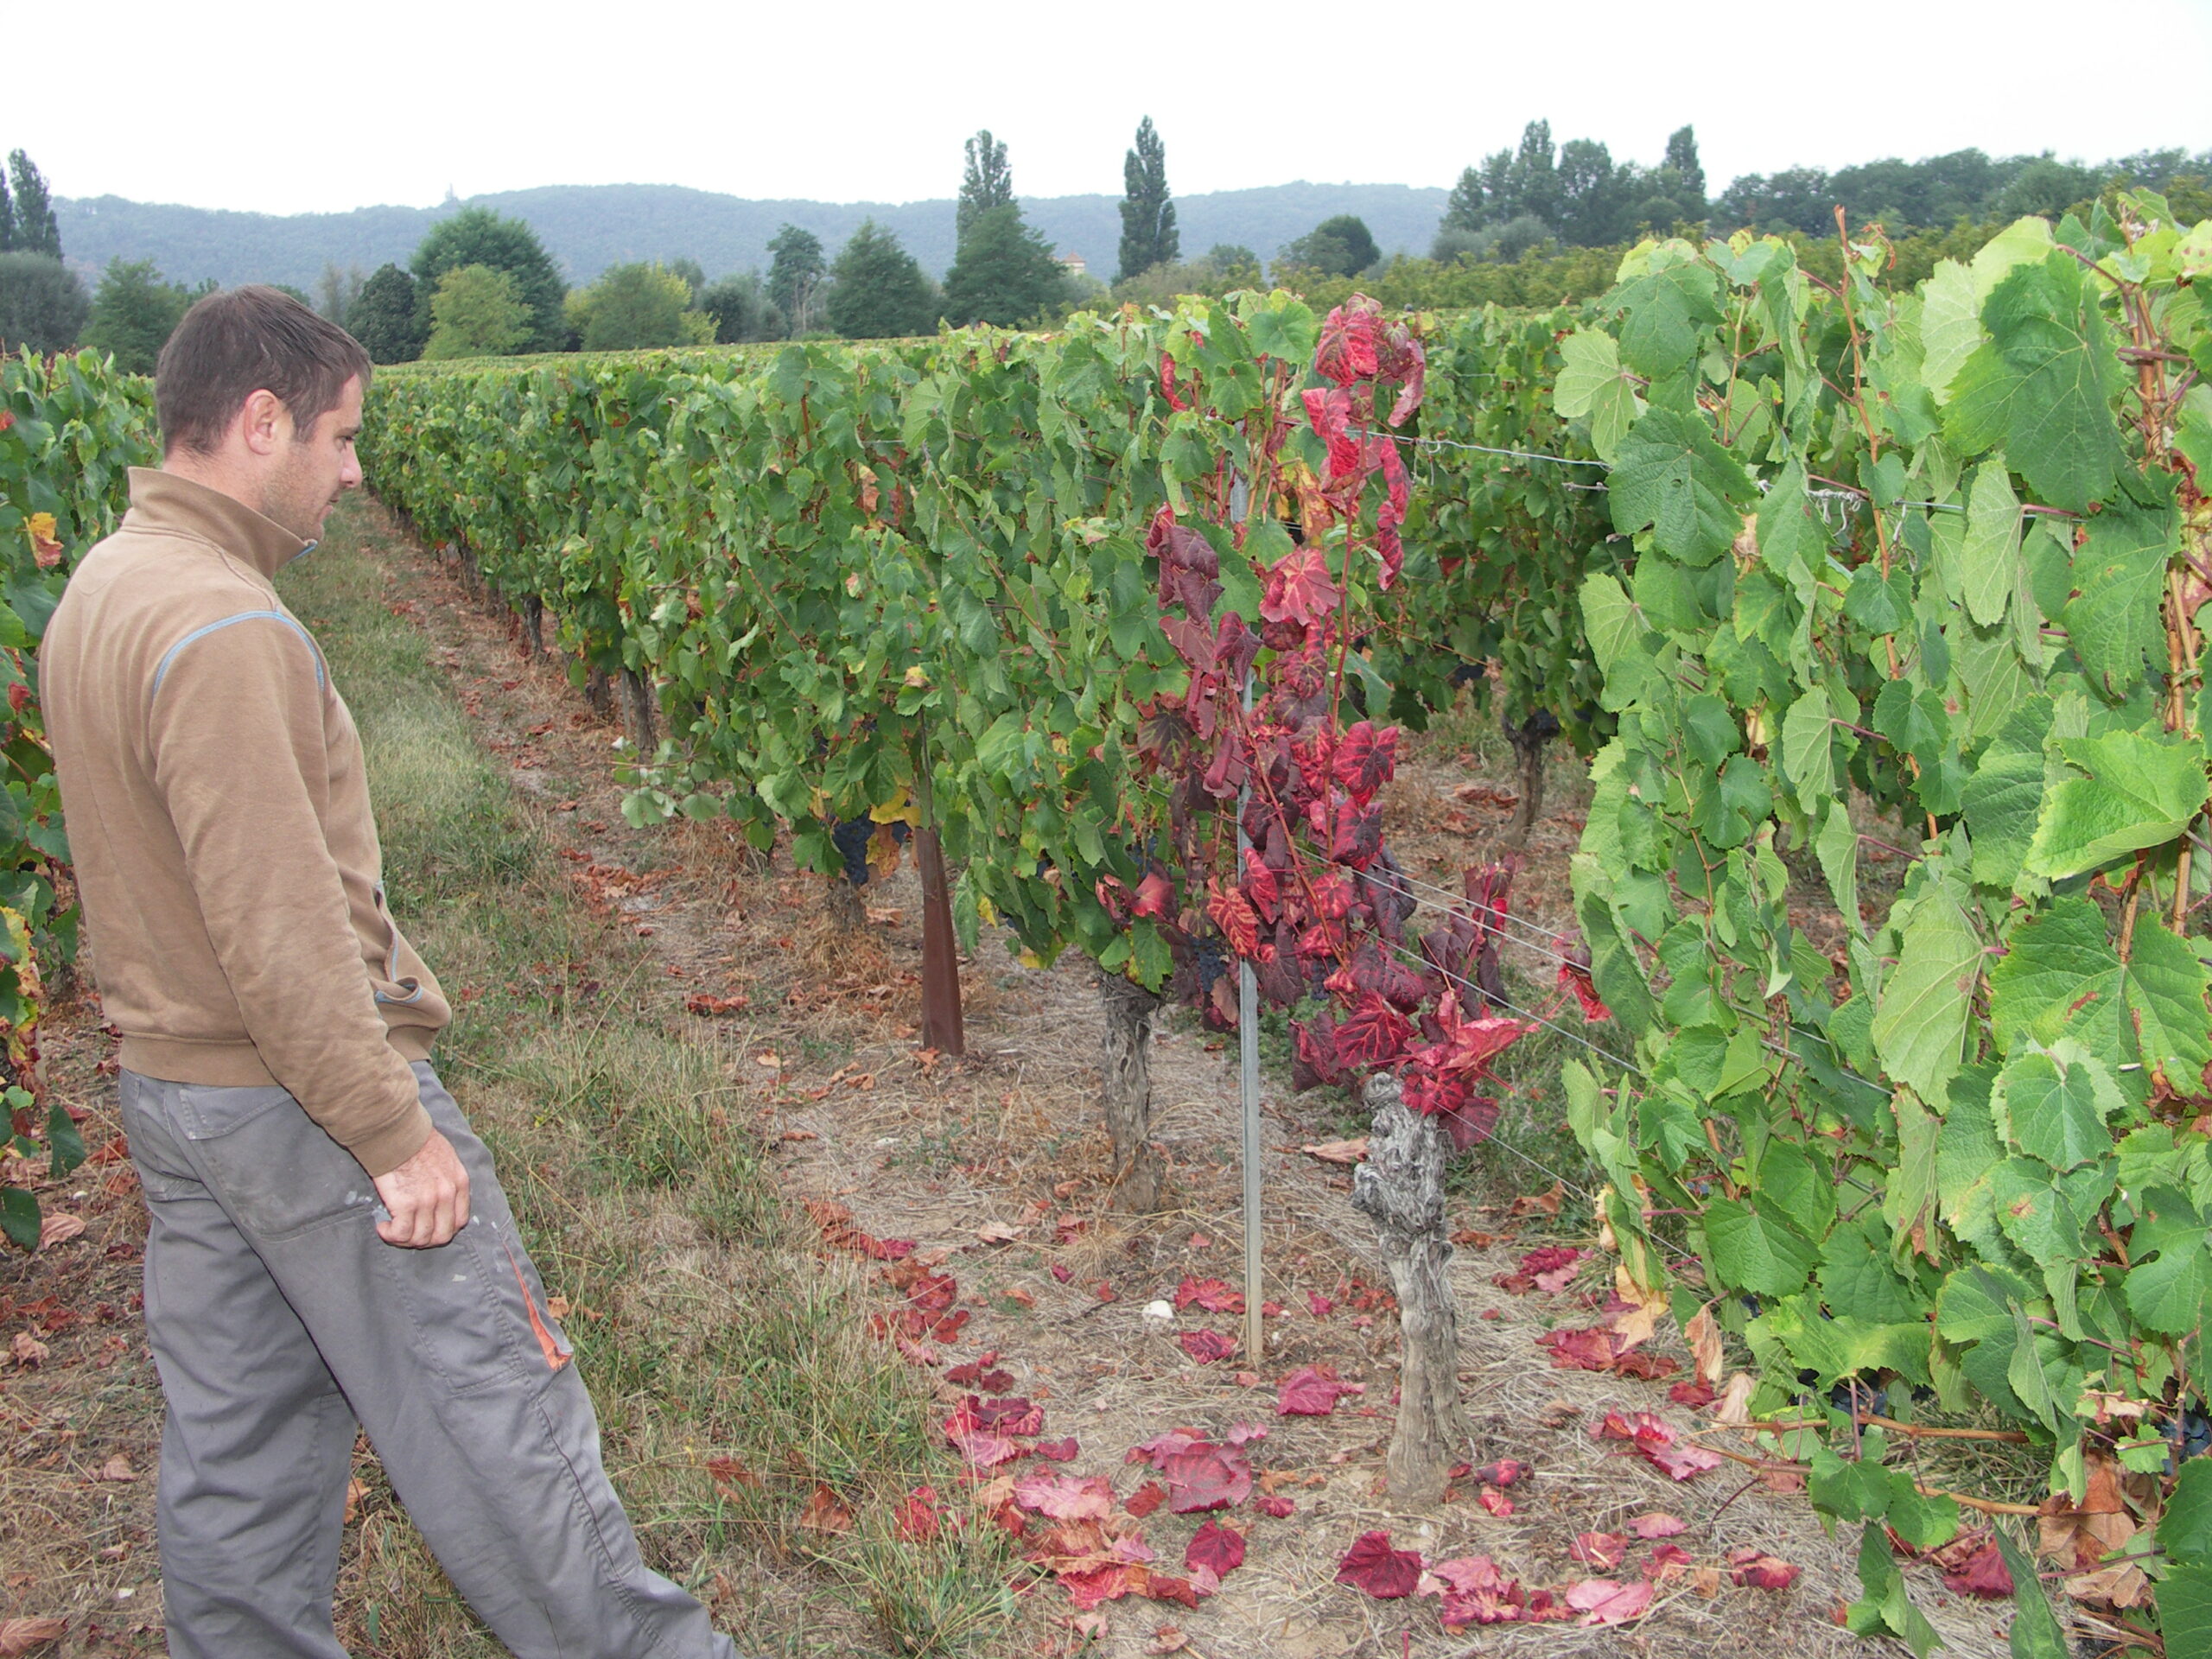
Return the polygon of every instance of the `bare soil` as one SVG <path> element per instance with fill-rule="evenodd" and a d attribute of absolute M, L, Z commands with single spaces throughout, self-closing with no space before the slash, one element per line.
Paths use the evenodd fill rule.
<path fill-rule="evenodd" d="M 910 866 L 865 889 L 866 929 L 836 926 L 822 880 L 750 852 L 722 825 L 626 826 L 614 769 L 620 727 L 594 717 L 559 660 L 524 660 L 513 621 L 464 594 L 453 569 L 386 530 L 396 607 L 421 625 L 463 703 L 524 797 L 551 817 L 580 890 L 649 938 L 671 990 L 704 1000 L 695 1027 L 777 1150 L 789 1192 L 844 1205 L 868 1235 L 903 1240 L 957 1281 L 964 1326 L 929 1346 L 948 1410 L 964 1395 L 942 1371 L 990 1353 L 1078 1453 L 1054 1472 L 1109 1475 L 1123 1497 L 1149 1477 L 1126 1452 L 1171 1427 L 1263 1427 L 1251 1461 L 1295 1512 L 1275 1519 L 1243 1504 L 1224 1518 L 1250 1535 L 1247 1562 L 1196 1609 L 1131 1599 L 1109 1603 L 1087 1634 L 1112 1658 L 1179 1650 L 1207 1658 L 1490 1654 L 1845 1656 L 1870 1650 L 1833 1621 L 1855 1593 L 1855 1530 L 1827 1538 L 1807 1503 L 1732 1464 L 1681 1484 L 1592 1432 L 1608 1410 L 1656 1412 L 1682 1433 L 1700 1426 L 1658 1382 L 1551 1368 L 1535 1339 L 1553 1325 L 1594 1324 L 1611 1267 L 1599 1261 L 1560 1294 L 1511 1295 L 1493 1283 L 1537 1244 L 1578 1243 L 1571 1170 L 1478 1148 L 1454 1224 L 1477 1236 L 1456 1258 L 1469 1464 L 1516 1458 L 1534 1466 L 1505 1517 L 1479 1508 L 1471 1479 L 1433 1510 L 1398 1510 L 1382 1491 L 1398 1337 L 1369 1226 L 1349 1205 L 1350 1169 L 1300 1150 L 1355 1132 L 1340 1104 L 1268 1083 L 1263 1093 L 1267 1351 L 1197 1364 L 1176 1339 L 1202 1327 L 1239 1338 L 1242 1319 L 1191 1309 L 1163 1319 L 1148 1312 L 1188 1276 L 1241 1282 L 1236 1045 L 1180 1018 L 1167 1020 L 1152 1054 L 1155 1136 L 1169 1163 L 1167 1208 L 1141 1219 L 1116 1213 L 1099 1109 L 1101 1026 L 1093 970 L 1077 959 L 1029 969 L 988 937 L 963 970 L 969 1055 L 955 1060 L 918 1048 L 919 893 Z M 88 1166 L 47 1202 L 86 1221 L 84 1235 L 0 1270 L 0 1613 L 90 1615 L 65 1652 L 152 1651 L 143 1610 L 156 1598 L 149 1507 L 159 1408 L 134 1296 L 140 1214 L 128 1163 Z M 1573 1539 L 1658 1510 L 1688 1523 L 1675 1542 L 1719 1575 L 1675 1577 L 1633 1624 L 1441 1628 L 1433 1597 L 1380 1602 L 1332 1580 L 1346 1548 L 1373 1529 L 1431 1560 L 1486 1554 L 1533 1591 L 1590 1576 L 1569 1554 Z M 1488 761 L 1446 734 L 1417 742 L 1389 799 L 1394 846 L 1415 876 L 1451 890 L 1460 869 L 1504 852 L 1510 752 Z M 1566 757 L 1522 855 L 1515 910 L 1541 930 L 1571 935 L 1567 868 L 1587 794 Z M 47 1044 L 54 1086 L 86 1110 L 93 1145 L 114 1133 L 104 1038 L 89 1007 L 58 1019 Z M 2008 1610 L 1952 1596 L 1926 1567 L 1907 1576 L 1952 1653 L 1995 1658 Z M 1084 1640 L 1063 1589 L 1043 1581 L 995 1651 L 1074 1652 Z M 1311 1363 L 1367 1385 L 1326 1418 L 1277 1415 L 1276 1381 Z M 1752 1546 L 1803 1569 L 1786 1591 L 1735 1586 L 1724 1571 L 1729 1550 Z M 1198 1520 L 1159 1511 L 1144 1526 L 1162 1569 L 1176 1571 Z M 1511 1195 L 1547 1193 L 1563 1175 L 1561 1217 L 1510 1214 Z M 1532 1001 L 1549 992 L 1540 949 L 1512 978 Z M 4 1359 L 20 1332 L 51 1350 L 35 1366 Z M 1651 1348 L 1689 1363 L 1671 1324 Z M 1620 1576 L 1633 1574 L 1652 1546 L 1636 1544 Z M 120 1455 L 134 1478 L 103 1478 Z"/>

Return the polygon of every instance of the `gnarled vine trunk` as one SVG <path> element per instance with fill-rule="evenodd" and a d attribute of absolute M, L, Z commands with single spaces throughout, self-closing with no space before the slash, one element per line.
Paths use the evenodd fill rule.
<path fill-rule="evenodd" d="M 1538 709 L 1516 726 L 1508 722 L 1504 728 L 1507 738 L 1516 754 L 1519 800 L 1508 828 L 1509 839 L 1515 846 L 1523 844 L 1541 812 L 1543 793 L 1545 751 L 1550 741 L 1561 730 L 1557 717 L 1548 710 Z"/>
<path fill-rule="evenodd" d="M 867 910 L 861 891 L 840 870 L 824 878 L 826 889 L 826 910 L 832 925 L 842 933 L 863 931 L 868 923 Z"/>
<path fill-rule="evenodd" d="M 639 760 L 650 760 L 658 749 L 657 723 L 652 688 L 640 674 L 625 668 L 620 676 L 626 732 Z"/>
<path fill-rule="evenodd" d="M 1408 1109 L 1395 1077 L 1378 1073 L 1365 1084 L 1364 1099 L 1372 1116 L 1366 1161 L 1355 1170 L 1352 1204 L 1376 1224 L 1382 1254 L 1399 1302 L 1402 1355 L 1398 1416 L 1384 1466 L 1389 1492 L 1398 1502 L 1429 1503 L 1443 1497 L 1449 1470 L 1465 1439 L 1458 1391 L 1459 1323 L 1447 1273 L 1452 1253 L 1445 1208 L 1446 1141 L 1437 1119 Z"/>
<path fill-rule="evenodd" d="M 1159 1152 L 1149 1141 L 1150 1097 L 1149 1050 L 1161 998 L 1120 973 L 1102 971 L 1097 978 L 1104 1023 L 1103 1051 L 1103 1109 L 1114 1150 L 1116 1207 L 1131 1213 L 1150 1213 L 1159 1209 L 1164 1184 L 1164 1166 Z"/>
<path fill-rule="evenodd" d="M 527 660 L 542 656 L 544 652 L 543 625 L 544 609 L 543 598 L 535 593 L 524 595 L 519 606 L 521 655 Z"/>
<path fill-rule="evenodd" d="M 597 719 L 605 720 L 612 718 L 613 702 L 610 677 L 605 669 L 595 665 L 587 667 L 584 695 L 588 706 Z"/>

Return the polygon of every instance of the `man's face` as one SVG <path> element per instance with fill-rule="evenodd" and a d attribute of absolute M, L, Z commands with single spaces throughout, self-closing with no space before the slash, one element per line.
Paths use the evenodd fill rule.
<path fill-rule="evenodd" d="M 358 376 L 346 382 L 337 404 L 303 431 L 294 427 L 279 452 L 278 464 L 270 475 L 262 513 L 307 541 L 319 540 L 327 516 L 342 493 L 361 484 L 362 475 L 353 447 L 362 423 L 363 388 Z"/>

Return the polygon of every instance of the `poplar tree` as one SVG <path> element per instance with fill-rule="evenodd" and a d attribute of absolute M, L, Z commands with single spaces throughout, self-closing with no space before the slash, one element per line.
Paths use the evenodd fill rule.
<path fill-rule="evenodd" d="M 1120 207 L 1122 232 L 1120 245 L 1118 280 L 1126 280 L 1155 266 L 1179 258 L 1179 237 L 1165 171 L 1164 147 L 1148 116 L 1142 119 L 1135 135 L 1135 146 L 1125 155 L 1125 199 Z"/>
<path fill-rule="evenodd" d="M 1005 143 L 994 140 L 989 130 L 982 130 L 965 143 L 966 168 L 957 207 L 956 226 L 956 254 L 982 216 L 996 208 L 1014 205 L 1014 194 Z"/>
<path fill-rule="evenodd" d="M 787 320 L 791 334 L 796 338 L 810 332 L 827 267 L 821 241 L 811 232 L 785 222 L 767 245 L 772 261 L 766 282 L 769 298 Z"/>
<path fill-rule="evenodd" d="M 13 196 L 12 233 L 7 245 L 10 251 L 39 254 L 59 260 L 62 256 L 57 221 L 52 207 L 46 181 L 22 149 L 12 151 L 8 162 Z"/>

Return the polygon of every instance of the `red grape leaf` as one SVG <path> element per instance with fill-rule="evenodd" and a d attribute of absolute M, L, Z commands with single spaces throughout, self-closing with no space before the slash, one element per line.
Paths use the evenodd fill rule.
<path fill-rule="evenodd" d="M 1233 1340 L 1211 1329 L 1201 1329 L 1184 1333 L 1178 1338 L 1179 1344 L 1192 1358 L 1200 1363 L 1212 1363 L 1229 1357 L 1235 1351 L 1236 1344 Z"/>
<path fill-rule="evenodd" d="M 1115 1503 L 1111 1484 L 1103 1475 L 1083 1478 L 1047 1474 L 1039 1471 L 1022 1477 L 1014 1484 L 1014 1501 L 1023 1509 L 1061 1520 L 1103 1519 L 1111 1513 Z"/>
<path fill-rule="evenodd" d="M 1360 1535 L 1341 1562 L 1334 1581 L 1357 1588 L 1376 1599 L 1397 1599 L 1411 1595 L 1418 1586 L 1423 1567 L 1419 1552 L 1391 1549 L 1388 1530 L 1374 1530 Z"/>
<path fill-rule="evenodd" d="M 1071 1461 L 1077 1455 L 1079 1448 L 1077 1438 L 1071 1436 L 1057 1441 L 1039 1441 L 1033 1449 L 1036 1456 L 1047 1460 L 1063 1462 Z"/>
<path fill-rule="evenodd" d="M 1567 1607 L 1585 1613 L 1580 1623 L 1587 1627 L 1620 1624 L 1640 1616 L 1649 1608 L 1655 1591 L 1649 1581 L 1638 1580 L 1624 1584 L 1601 1579 L 1591 1579 L 1580 1581 L 1568 1588 L 1564 1598 Z"/>
<path fill-rule="evenodd" d="M 1339 1381 L 1332 1367 L 1320 1364 L 1303 1366 L 1284 1376 L 1279 1384 L 1278 1414 L 1324 1415 L 1331 1414 L 1340 1395 L 1364 1394 L 1365 1384 Z"/>
<path fill-rule="evenodd" d="M 2012 1598 L 2015 1591 L 2012 1578 L 1996 1542 L 1986 1537 L 1974 1554 L 1967 1557 L 1959 1567 L 1944 1574 L 1944 1583 L 1955 1592 L 1993 1599 Z"/>
<path fill-rule="evenodd" d="M 1173 1299 L 1177 1310 L 1184 1310 L 1194 1305 L 1208 1312 L 1229 1315 L 1241 1314 L 1246 1310 L 1243 1294 L 1218 1278 L 1210 1278 L 1201 1281 L 1187 1274 L 1176 1289 Z"/>
<path fill-rule="evenodd" d="M 938 1536 L 941 1527 L 941 1513 L 938 1507 L 938 1495 L 933 1487 L 925 1484 L 912 1489 L 899 1506 L 895 1513 L 896 1531 L 900 1538 L 912 1541 L 928 1541 Z"/>
<path fill-rule="evenodd" d="M 1246 1541 L 1243 1534 L 1210 1520 L 1198 1529 L 1186 1547 L 1184 1564 L 1193 1571 L 1203 1567 L 1211 1571 L 1217 1579 L 1242 1566 L 1246 1557 Z"/>
<path fill-rule="evenodd" d="M 1268 1516 L 1279 1518 L 1287 1518 L 1295 1512 L 1295 1501 L 1280 1495 L 1270 1494 L 1262 1496 L 1255 1500 L 1255 1507 Z"/>
<path fill-rule="evenodd" d="M 1294 550 L 1268 571 L 1262 601 L 1262 615 L 1270 622 L 1292 621 L 1308 627 L 1332 614 L 1343 598 L 1343 591 L 1332 579 L 1321 549 L 1309 545 Z"/>
<path fill-rule="evenodd" d="M 1210 879 L 1211 890 L 1206 909 L 1230 950 L 1241 958 L 1258 956 L 1260 918 L 1243 888 L 1236 887 L 1222 888 L 1216 879 Z"/>
<path fill-rule="evenodd" d="M 1134 1517 L 1141 1518 L 1155 1510 L 1167 1496 L 1165 1490 L 1159 1483 L 1147 1481 L 1133 1492 L 1124 1505 L 1125 1511 Z"/>
<path fill-rule="evenodd" d="M 1649 1541 L 1677 1536 L 1687 1531 L 1687 1523 L 1678 1517 L 1665 1512 L 1651 1512 L 1636 1517 L 1628 1523 L 1628 1530 L 1639 1539 Z"/>
<path fill-rule="evenodd" d="M 1341 1066 L 1353 1069 L 1385 1067 L 1402 1055 L 1414 1033 L 1412 1025 L 1378 995 L 1369 994 L 1363 997 L 1356 1011 L 1338 1024 L 1336 1029 L 1337 1059 Z"/>
<path fill-rule="evenodd" d="M 1236 1448 L 1203 1445 L 1168 1457 L 1162 1466 L 1168 1483 L 1168 1506 L 1172 1513 L 1185 1514 L 1231 1507 L 1251 1495 L 1252 1476 L 1249 1462 Z"/>
<path fill-rule="evenodd" d="M 1602 1572 L 1608 1571 L 1619 1565 L 1626 1554 L 1627 1540 L 1619 1533 L 1585 1532 L 1575 1535 L 1570 1545 L 1569 1554 L 1573 1560 Z"/>
<path fill-rule="evenodd" d="M 1138 887 L 1132 907 L 1135 916 L 1154 918 L 1169 915 L 1174 898 L 1173 886 L 1164 876 L 1156 871 L 1147 874 Z"/>
<path fill-rule="evenodd" d="M 1730 1577 L 1735 1584 L 1765 1589 L 1787 1589 L 1799 1577 L 1802 1568 L 1752 1548 L 1743 1548 L 1729 1551 Z"/>

